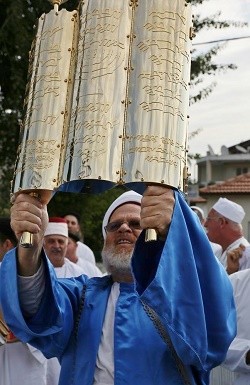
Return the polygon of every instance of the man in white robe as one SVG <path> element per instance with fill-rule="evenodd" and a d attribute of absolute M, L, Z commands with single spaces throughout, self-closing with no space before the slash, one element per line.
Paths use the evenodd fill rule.
<path fill-rule="evenodd" d="M 204 212 L 200 207 L 196 206 L 190 206 L 190 207 L 197 215 L 199 219 L 202 226 L 203 228 L 206 219 L 205 218 Z M 214 253 L 214 255 L 218 258 L 220 258 L 222 254 L 222 249 L 221 245 L 218 244 L 210 241 L 210 244 Z"/>
<path fill-rule="evenodd" d="M 230 278 L 233 288 L 237 314 L 237 335 L 231 344 L 228 350 L 225 361 L 223 365 L 235 374 L 234 385 L 250 385 L 250 313 L 249 299 L 250 295 L 250 269 L 246 269 L 230 275 Z M 250 247 L 248 247 L 246 252 L 250 254 Z"/>
<path fill-rule="evenodd" d="M 71 261 L 70 259 L 66 257 L 68 248 L 69 236 L 67 223 L 65 219 L 60 217 L 51 217 L 50 219 L 44 235 L 44 249 L 54 268 L 56 272 L 57 277 L 60 278 L 76 277 L 82 274 L 84 274 L 90 277 L 102 276 L 102 274 L 96 266 L 94 269 L 91 263 L 82 263 L 81 265 Z"/>
<path fill-rule="evenodd" d="M 242 206 L 226 198 L 219 198 L 217 202 L 213 206 L 209 212 L 204 225 L 207 231 L 207 234 L 210 241 L 220 244 L 222 248 L 222 252 L 219 258 L 219 260 L 230 275 L 231 269 L 227 262 L 229 253 L 240 245 L 249 245 L 249 242 L 244 237 L 241 223 L 245 215 L 245 212 Z M 210 381 L 210 385 L 232 385 L 234 381 L 234 374 L 223 367 L 219 366 L 214 369 L 211 373 Z M 244 269 L 243 258 L 239 264 L 239 269 Z"/>
<path fill-rule="evenodd" d="M 242 206 L 226 198 L 220 198 L 213 206 L 209 212 L 204 225 L 207 231 L 207 235 L 210 241 L 220 244 L 222 248 L 222 253 L 219 259 L 222 264 L 227 271 L 227 253 L 232 250 L 236 248 L 241 244 L 245 246 L 250 244 L 244 236 L 242 227 L 241 223 L 245 215 L 245 212 Z M 240 264 L 240 270 L 241 268 L 241 262 Z"/>

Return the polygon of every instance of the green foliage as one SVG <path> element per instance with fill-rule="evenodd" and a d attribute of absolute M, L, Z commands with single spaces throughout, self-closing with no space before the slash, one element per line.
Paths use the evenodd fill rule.
<path fill-rule="evenodd" d="M 0 175 L 1 180 L 0 187 L 0 215 L 7 215 L 9 210 L 10 190 L 10 182 L 12 178 L 13 172 L 13 166 L 15 162 L 16 156 L 16 151 L 13 150 L 16 149 L 18 140 L 18 132 L 15 128 L 17 120 L 17 116 L 14 111 L 10 113 L 4 113 L 0 108 L 0 139 L 0 166 L 1 164 Z"/>
<path fill-rule="evenodd" d="M 219 52 L 227 45 L 223 43 L 224 44 L 217 44 L 206 51 L 201 53 L 196 49 L 192 49 L 191 81 L 191 88 L 194 89 L 199 84 L 203 83 L 205 76 L 213 76 L 221 72 L 224 72 L 228 70 L 233 70 L 237 68 L 234 64 L 231 63 L 222 65 L 214 63 L 214 60 Z M 241 28 L 247 25 L 247 23 L 230 20 L 220 20 L 221 12 L 216 12 L 218 13 L 202 18 L 199 14 L 195 14 L 195 17 L 193 21 L 194 30 L 197 35 L 201 30 L 216 29 L 225 29 L 230 27 Z M 190 104 L 195 103 L 209 96 L 216 86 L 216 82 L 212 81 L 209 85 L 198 90 L 190 99 Z M 204 0 L 198 1 L 194 0 L 190 2 L 195 6 L 203 3 Z"/>
<path fill-rule="evenodd" d="M 69 212 L 77 212 L 81 219 L 81 226 L 84 236 L 84 241 L 93 251 L 97 261 L 101 261 L 101 252 L 103 244 L 102 229 L 102 220 L 105 213 L 109 206 L 121 193 L 125 191 L 124 187 L 116 187 L 103 193 L 91 195 L 89 194 L 61 193 L 59 192 L 54 195 L 48 206 L 48 210 L 49 216 L 62 216 Z"/>
<path fill-rule="evenodd" d="M 28 60 L 29 52 L 35 32 L 35 25 L 37 20 L 41 14 L 50 10 L 51 6 L 47 0 L 0 0 L 0 176 L 1 180 L 0 189 L 0 216 L 9 212 L 9 205 L 10 183 L 13 175 L 14 167 L 16 158 L 19 134 L 19 127 L 23 112 L 23 103 L 27 79 Z M 67 2 L 67 7 L 70 11 L 75 8 L 77 1 L 72 0 Z"/>

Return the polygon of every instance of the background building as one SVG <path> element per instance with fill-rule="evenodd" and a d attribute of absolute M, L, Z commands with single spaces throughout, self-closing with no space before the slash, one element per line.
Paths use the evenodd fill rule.
<path fill-rule="evenodd" d="M 206 215 L 210 209 L 219 197 L 224 197 L 232 200 L 239 204 L 244 208 L 246 215 L 242 223 L 245 236 L 250 241 L 250 140 L 228 147 L 222 146 L 220 155 L 215 154 L 210 146 L 206 156 L 197 160 L 198 174 L 198 179 L 197 183 L 190 185 L 190 191 L 188 199 L 189 203 L 201 207 L 204 211 Z"/>

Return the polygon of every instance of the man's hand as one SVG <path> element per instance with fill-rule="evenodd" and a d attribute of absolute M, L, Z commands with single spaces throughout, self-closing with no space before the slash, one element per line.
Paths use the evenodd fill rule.
<path fill-rule="evenodd" d="M 159 185 L 151 185 L 153 186 L 148 186 L 143 195 L 141 207 L 141 226 L 145 229 L 150 228 L 155 229 L 157 233 L 161 238 L 165 238 L 171 221 L 175 202 L 173 190 L 168 187 Z"/>
<path fill-rule="evenodd" d="M 238 271 L 239 269 L 239 261 L 242 256 L 245 249 L 245 246 L 241 244 L 240 245 L 239 247 L 232 250 L 227 253 L 227 272 L 229 275 L 234 273 Z"/>
<path fill-rule="evenodd" d="M 42 204 L 38 199 L 26 194 L 21 193 L 17 196 L 11 209 L 11 226 L 18 240 L 20 240 L 23 232 L 27 231 L 33 234 L 33 244 L 31 248 L 26 249 L 20 246 L 18 248 L 18 264 L 19 274 L 25 276 L 33 275 L 38 269 L 40 265 L 40 253 L 42 248 L 44 232 L 48 223 L 47 205 Z"/>

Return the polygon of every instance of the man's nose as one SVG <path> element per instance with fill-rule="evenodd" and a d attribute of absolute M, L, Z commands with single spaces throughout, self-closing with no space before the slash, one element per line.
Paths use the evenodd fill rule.
<path fill-rule="evenodd" d="M 59 248 L 61 248 L 61 246 L 59 242 L 55 242 L 54 245 L 54 247 L 58 249 Z"/>
<path fill-rule="evenodd" d="M 123 232 L 128 231 L 132 232 L 130 231 L 132 231 L 127 222 L 123 222 L 118 230 L 119 231 Z"/>

